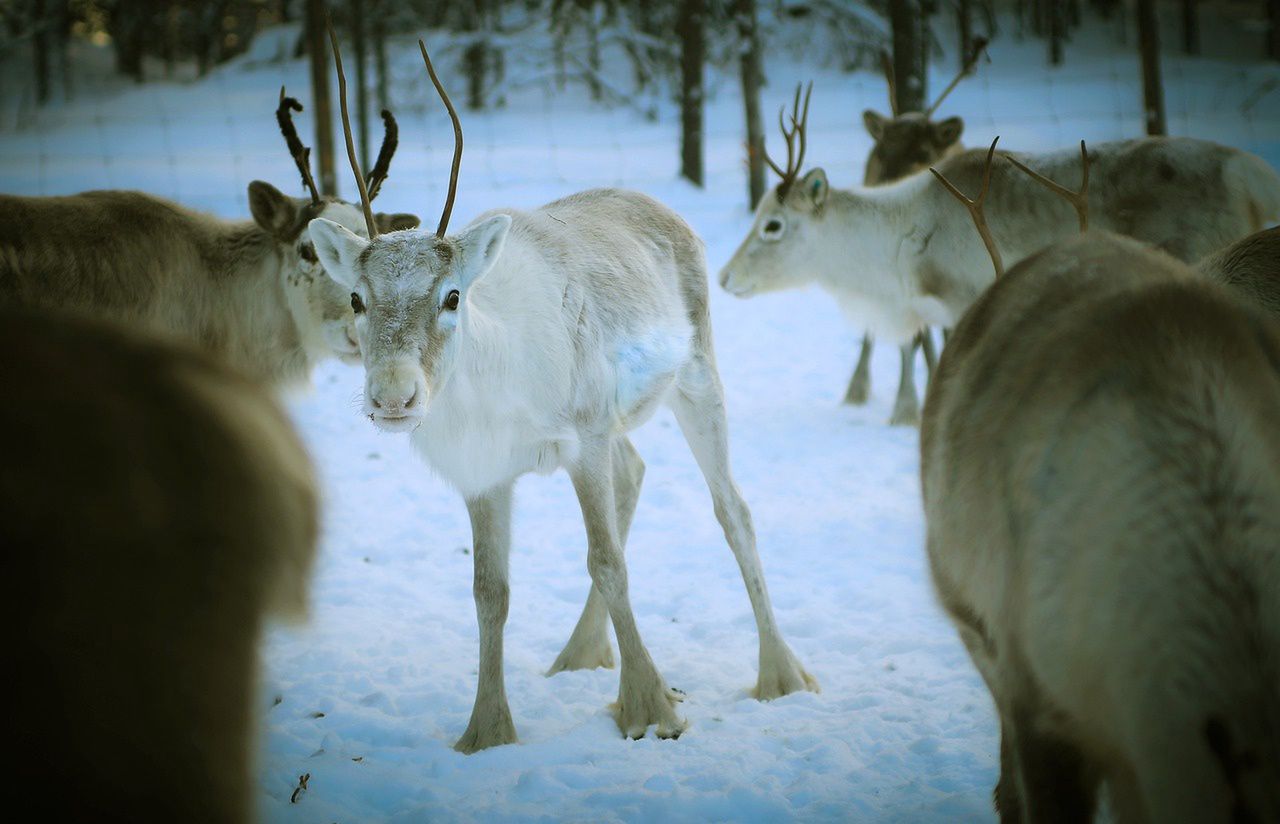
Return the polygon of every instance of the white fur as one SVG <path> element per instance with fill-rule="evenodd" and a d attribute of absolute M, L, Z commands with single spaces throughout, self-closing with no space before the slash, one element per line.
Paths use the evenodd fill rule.
<path fill-rule="evenodd" d="M 442 240 L 420 231 L 389 234 L 370 243 L 325 220 L 312 221 L 310 232 L 325 267 L 360 295 L 368 308 L 356 318 L 366 367 L 366 411 L 380 427 L 405 431 L 428 463 L 466 498 L 475 536 L 476 600 L 480 623 L 480 679 L 472 720 L 456 748 L 468 752 L 516 740 L 502 679 L 501 631 L 506 615 L 511 488 L 521 474 L 566 468 L 574 482 L 588 534 L 588 568 L 594 586 L 578 626 L 551 671 L 612 665 L 605 621 L 612 617 L 623 661 L 615 717 L 624 734 L 636 737 L 655 724 L 661 737 L 676 737 L 686 725 L 674 710 L 676 700 L 643 646 L 630 607 L 622 550 L 643 474 L 643 463 L 625 435 L 665 402 L 672 406 L 709 484 L 718 517 L 743 572 L 760 636 L 760 672 L 755 694 L 764 699 L 817 686 L 783 642 L 769 604 L 748 512 L 729 474 L 726 425 L 706 306 L 706 274 L 700 241 L 676 215 L 643 195 L 594 189 L 528 212 L 506 211 L 480 216 L 458 235 Z M 446 306 L 451 290 L 459 292 L 456 312 Z"/>
<path fill-rule="evenodd" d="M 832 294 L 849 316 L 875 333 L 905 344 L 925 325 L 952 325 L 995 276 L 991 263 L 965 209 L 926 171 L 874 189 L 827 190 L 823 171 L 816 168 L 793 186 L 781 203 L 774 192 L 762 198 L 751 230 L 718 277 L 723 288 L 740 297 L 816 283 Z M 1184 260 L 1193 261 L 1258 229 L 1257 219 L 1280 219 L 1280 177 L 1257 157 L 1204 141 L 1176 138 L 1105 143 L 1090 147 L 1092 173 L 1090 226 L 1124 233 L 1159 247 Z M 1072 210 L 997 154 L 985 213 L 1007 267 L 1077 229 Z M 1079 185 L 1080 161 L 1078 148 L 1020 157 L 1023 162 L 1073 190 Z M 973 150 L 941 160 L 938 167 L 968 195 L 976 196 L 986 151 Z M 776 218 L 786 226 L 779 240 L 764 240 L 763 227 Z M 818 199 L 811 197 L 814 183 L 820 183 Z"/>

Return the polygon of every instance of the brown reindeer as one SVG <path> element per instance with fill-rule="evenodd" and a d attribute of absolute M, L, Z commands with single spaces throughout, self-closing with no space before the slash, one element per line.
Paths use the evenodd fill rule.
<path fill-rule="evenodd" d="M 305 382 L 317 361 L 334 356 L 354 363 L 360 359 L 349 294 L 326 277 L 304 229 L 312 218 L 323 216 L 364 232 L 360 209 L 346 202 L 320 196 L 311 177 L 307 150 L 298 139 L 289 113 L 302 107 L 282 90 L 276 116 L 311 197 L 291 198 L 262 180 L 248 184 L 252 222 L 225 221 L 140 192 L 100 191 L 65 197 L 21 197 L 0 195 L 0 306 L 66 310 L 109 319 L 197 343 L 245 373 L 279 386 Z M 385 179 L 397 141 L 396 121 L 384 111 L 387 133 L 368 187 L 376 194 Z M 378 224 L 387 230 L 417 226 L 415 215 L 377 215 Z"/>
<path fill-rule="evenodd" d="M 1200 262 L 1197 267 L 1201 274 L 1234 290 L 1243 297 L 1280 319 L 1280 227 L 1274 227 L 1254 234 L 1211 256 Z"/>
<path fill-rule="evenodd" d="M 1132 240 L 1102 231 L 1050 244 L 1000 276 L 960 319 L 929 386 L 920 438 L 929 563 L 936 590 L 995 700 L 1001 726 L 1001 772 L 995 798 L 1002 822 L 1089 821 L 1104 782 L 1120 822 L 1239 822 L 1280 820 L 1280 429 L 1280 325 L 1177 260 Z M 980 229 L 985 229 L 985 193 L 967 203 Z M 1076 200 L 1082 226 L 1087 220 L 1083 194 Z"/>
<path fill-rule="evenodd" d="M 266 615 L 302 616 L 317 534 L 317 497 L 309 459 L 283 412 L 258 386 L 201 352 L 89 320 L 0 309 L 0 426 L 11 435 L 0 464 L 0 552 L 4 557 L 3 628 L 10 702 L 3 727 L 5 795 L 9 801 L 45 806 L 67 821 L 243 822 L 251 819 L 258 645 Z"/>

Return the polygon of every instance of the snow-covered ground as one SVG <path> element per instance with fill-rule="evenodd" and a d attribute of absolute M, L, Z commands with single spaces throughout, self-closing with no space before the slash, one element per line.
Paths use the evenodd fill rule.
<path fill-rule="evenodd" d="M 730 419 L 735 475 L 753 511 L 762 556 L 781 627 L 823 689 L 763 704 L 750 699 L 757 653 L 750 606 L 699 474 L 671 416 L 663 411 L 633 437 L 649 468 L 628 547 L 632 598 L 645 642 L 668 681 L 688 694 L 681 708 L 692 724 L 679 741 L 623 740 L 604 706 L 616 697 L 617 670 L 543 675 L 571 631 L 588 589 L 585 531 L 566 476 L 526 477 L 518 486 L 506 652 L 507 688 L 521 743 L 465 757 L 450 748 L 467 723 L 475 686 L 477 649 L 467 517 L 462 502 L 411 453 L 405 437 L 380 434 L 358 413 L 361 369 L 330 363 L 316 374 L 315 391 L 289 404 L 324 479 L 325 527 L 309 625 L 272 630 L 265 648 L 260 810 L 268 821 L 325 822 L 454 820 L 733 821 L 775 820 L 934 821 L 989 820 L 998 735 L 989 697 L 933 598 L 924 563 L 915 430 L 886 427 L 896 375 L 896 350 L 882 346 L 874 365 L 874 400 L 864 409 L 838 405 L 859 338 L 823 294 L 810 290 L 739 301 L 712 288 L 712 312 Z M 40 129 L 0 134 L 0 190 L 47 195 L 98 187 L 144 188 L 228 216 L 246 215 L 244 185 L 257 176 L 293 191 L 298 183 L 271 117 L 281 82 L 306 101 L 305 64 L 264 60 L 273 48 L 266 37 L 252 54 L 196 85 L 156 84 L 85 97 L 41 114 Z M 628 110 L 592 107 L 577 88 L 560 95 L 530 87 L 497 112 L 463 115 L 468 145 L 454 227 L 490 205 L 533 206 L 588 185 L 617 184 L 644 190 L 679 210 L 703 236 L 714 273 L 746 231 L 739 103 L 732 74 L 713 77 L 708 116 L 708 186 L 700 191 L 676 180 L 676 125 L 669 106 L 655 124 Z M 979 146 L 998 133 L 1009 148 L 1044 148 L 1140 134 L 1136 60 L 1100 38 L 1073 45 L 1066 69 L 1044 69 L 1040 45 L 1001 40 L 991 46 L 992 64 L 957 90 L 943 111 L 966 116 L 968 143 Z M 1258 151 L 1280 167 L 1280 73 L 1275 66 L 1166 58 L 1170 129 Z M 442 201 L 452 136 L 407 40 L 395 49 L 401 147 L 378 208 L 417 212 L 432 225 Z M 766 111 L 784 102 L 799 79 L 816 80 L 808 159 L 826 168 L 835 186 L 856 182 L 869 144 L 859 125 L 863 107 L 885 108 L 882 81 L 770 59 Z M 300 773 L 309 789 L 289 803 Z M 932 84 L 939 89 L 952 69 L 944 63 Z"/>

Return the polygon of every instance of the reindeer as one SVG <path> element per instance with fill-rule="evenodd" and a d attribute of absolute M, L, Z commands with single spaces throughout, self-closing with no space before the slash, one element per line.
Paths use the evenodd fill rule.
<path fill-rule="evenodd" d="M 1280 227 L 1274 227 L 1250 236 L 1200 262 L 1196 268 L 1201 274 L 1234 290 L 1247 300 L 1254 303 L 1280 319 Z"/>
<path fill-rule="evenodd" d="M 1180 262 L 1127 238 L 1096 232 L 1051 245 L 1005 273 L 982 209 L 989 189 L 972 200 L 938 177 L 968 207 L 1000 275 L 958 324 L 928 391 L 921 436 L 922 476 L 930 567 L 937 592 L 996 702 L 1001 724 L 1001 774 L 995 797 L 1002 821 L 1090 820 L 1100 783 L 1106 782 L 1120 822 L 1236 822 L 1280 819 L 1280 516 L 1280 326 Z M 1083 234 L 1088 225 L 1087 158 L 1084 187 L 1075 201 Z"/>
<path fill-rule="evenodd" d="M 680 696 L 669 688 L 642 642 L 629 599 L 623 549 L 644 474 L 644 463 L 626 435 L 665 404 L 672 409 L 710 488 L 716 514 L 743 575 L 759 632 L 760 664 L 754 695 L 762 701 L 818 686 L 789 649 L 775 621 L 757 552 L 751 517 L 730 472 L 724 399 L 713 350 L 702 244 L 680 217 L 643 194 L 607 189 L 584 191 L 530 211 L 503 209 L 483 213 L 457 235 L 446 235 L 462 150 L 461 124 L 420 40 L 425 66 L 454 123 L 456 147 L 445 210 L 435 234 L 406 231 L 380 234 L 370 220 L 368 240 L 325 218 L 312 221 L 310 234 L 326 271 L 352 293 L 366 373 L 364 411 L 381 430 L 407 432 L 414 447 L 464 497 L 474 531 L 474 591 L 480 630 L 479 684 L 470 723 L 454 748 L 465 753 L 517 741 L 503 681 L 503 627 L 507 615 L 512 486 L 520 475 L 566 468 L 577 494 L 587 532 L 591 594 L 570 640 L 551 671 L 612 665 L 605 617 L 612 618 L 621 654 L 620 689 L 613 716 L 626 737 L 640 737 L 654 724 L 660 738 L 676 738 L 687 726 L 674 707 Z M 349 131 L 344 125 L 353 173 L 361 179 Z M 344 86 L 336 38 L 332 39 L 341 90 Z"/>
<path fill-rule="evenodd" d="M 781 183 L 759 203 L 752 229 L 719 275 L 720 286 L 739 297 L 817 282 L 833 295 L 848 315 L 866 325 L 872 334 L 907 343 L 925 326 L 951 326 L 992 280 L 992 268 L 982 247 L 945 191 L 923 173 L 870 189 L 832 190 L 821 167 L 801 175 L 805 124 L 798 105 L 792 109 L 787 168 L 780 168 Z M 1101 144 L 1090 149 L 1090 160 L 1102 182 L 1089 193 L 1089 208 L 1100 228 L 1148 242 L 1183 260 L 1194 261 L 1262 227 L 1263 221 L 1280 217 L 1280 176 L 1257 156 L 1208 142 L 1184 138 L 1152 138 Z M 1068 232 L 1066 205 L 1042 193 L 1040 182 L 1027 178 L 1006 162 L 992 170 L 995 211 L 990 228 L 1009 263 L 1015 263 Z M 961 185 L 972 188 L 983 175 L 985 152 L 971 150 L 943 159 L 937 167 Z M 1002 153 L 1054 181 L 1066 179 L 1076 163 L 1070 151 L 1035 155 Z M 890 423 L 910 422 L 914 409 L 902 404 L 902 395 Z M 789 148 L 797 138 L 800 146 L 799 158 Z"/>
<path fill-rule="evenodd" d="M 12 434 L 0 466 L 0 543 L 4 557 L 4 640 L 11 708 L 3 725 L 7 798 L 47 799 L 67 821 L 251 821 L 258 645 L 266 616 L 302 617 L 318 531 L 317 494 L 308 456 L 281 409 L 254 383 L 202 352 L 99 321 L 66 315 L 0 309 L 0 382 L 5 392 L 0 425 Z"/>
<path fill-rule="evenodd" d="M 899 105 L 896 80 L 891 58 L 887 52 L 881 51 L 881 65 L 886 78 L 891 116 L 887 118 L 870 109 L 863 112 L 864 126 L 874 142 L 864 170 L 863 187 L 894 182 L 922 171 L 940 160 L 963 150 L 960 140 L 964 124 L 960 117 L 952 117 L 936 122 L 931 117 L 963 78 L 970 75 L 987 46 L 986 38 L 977 38 L 957 74 L 925 112 L 902 112 Z M 936 363 L 936 353 L 929 330 L 922 330 L 909 348 L 902 347 L 899 386 L 892 423 L 913 424 L 918 420 L 919 405 L 914 378 L 914 354 L 916 348 L 922 348 L 930 375 Z M 863 336 L 856 367 L 846 390 L 843 402 L 850 405 L 862 405 L 867 401 L 870 391 L 870 362 L 874 346 L 874 337 L 868 333 Z"/>
<path fill-rule="evenodd" d="M 94 191 L 66 197 L 0 197 L 0 305 L 72 311 L 110 319 L 195 342 L 247 374 L 279 386 L 306 382 L 316 361 L 333 355 L 352 363 L 360 361 L 348 293 L 324 275 L 304 230 L 309 220 L 322 215 L 362 232 L 359 210 L 345 202 L 320 195 L 309 169 L 309 150 L 300 144 L 290 113 L 303 107 L 282 89 L 276 117 L 311 198 L 290 198 L 266 182 L 254 180 L 247 189 L 253 222 L 225 221 L 137 191 Z M 368 184 L 375 196 L 387 176 L 399 135 L 393 116 L 384 110 L 386 137 Z M 419 220 L 410 214 L 378 214 L 378 225 L 387 230 L 413 228 Z"/>

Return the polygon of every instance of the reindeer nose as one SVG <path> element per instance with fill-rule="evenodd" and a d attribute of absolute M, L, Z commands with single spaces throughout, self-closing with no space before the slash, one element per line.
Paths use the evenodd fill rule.
<path fill-rule="evenodd" d="M 372 396 L 371 401 L 373 406 L 389 414 L 394 414 L 406 410 L 413 409 L 417 403 L 420 395 L 420 387 L 413 385 L 406 398 L 403 391 L 395 393 L 387 392 Z"/>

